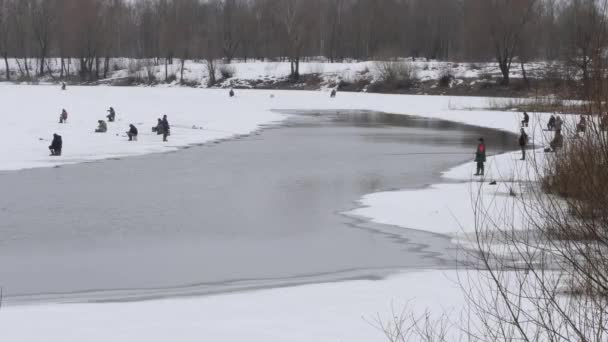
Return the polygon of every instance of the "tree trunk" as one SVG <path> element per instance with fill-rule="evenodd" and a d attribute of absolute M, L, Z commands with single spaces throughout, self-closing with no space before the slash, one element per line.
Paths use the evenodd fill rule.
<path fill-rule="evenodd" d="M 99 59 L 96 55 L 95 60 L 95 78 L 96 80 L 100 78 L 100 64 Z"/>
<path fill-rule="evenodd" d="M 64 75 L 65 63 L 65 61 L 62 55 L 60 58 L 60 78 L 63 79 Z"/>
<path fill-rule="evenodd" d="M 39 76 L 44 76 L 45 71 L 44 66 L 45 66 L 45 62 L 47 51 L 47 47 L 45 43 L 41 48 L 40 67 L 39 72 Z"/>
<path fill-rule="evenodd" d="M 299 79 L 300 74 L 299 71 L 300 61 L 300 57 L 298 57 L 300 56 L 296 57 L 295 66 L 295 71 L 296 79 Z"/>
<path fill-rule="evenodd" d="M 168 66 L 169 58 L 165 58 L 165 82 L 169 81 L 168 80 Z"/>
<path fill-rule="evenodd" d="M 509 67 L 506 61 L 499 61 L 499 67 L 501 71 L 502 75 L 503 78 L 501 83 L 506 86 L 509 85 L 510 81 L 509 72 Z"/>
<path fill-rule="evenodd" d="M 526 85 L 529 90 L 530 86 L 530 82 L 528 78 L 527 79 L 527 74 L 525 69 L 524 62 L 522 61 L 520 61 L 522 73 L 523 78 Z"/>
<path fill-rule="evenodd" d="M 104 60 L 104 69 L 103 78 L 106 79 L 107 77 L 110 66 L 110 57 L 108 56 L 106 56 Z"/>
<path fill-rule="evenodd" d="M 183 84 L 183 77 L 184 67 L 185 59 L 182 58 L 181 61 L 180 79 L 180 83 Z"/>
<path fill-rule="evenodd" d="M 10 72 L 8 60 L 8 54 L 5 53 L 4 56 L 5 67 L 6 73 L 6 78 L 9 82 L 11 78 L 10 76 Z"/>
<path fill-rule="evenodd" d="M 30 74 L 28 62 L 27 56 L 25 56 L 24 59 L 24 64 L 26 73 L 26 77 L 29 79 L 30 78 Z"/>
<path fill-rule="evenodd" d="M 208 85 L 209 87 L 214 85 L 216 82 L 216 78 L 215 61 L 211 58 L 209 59 L 207 59 L 208 77 L 209 75 Z"/>

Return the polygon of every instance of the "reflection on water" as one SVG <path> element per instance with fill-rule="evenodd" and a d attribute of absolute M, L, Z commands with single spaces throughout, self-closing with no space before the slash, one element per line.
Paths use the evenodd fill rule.
<path fill-rule="evenodd" d="M 479 136 L 485 136 L 490 152 L 515 148 L 513 135 L 437 120 L 427 120 L 397 115 L 357 112 L 348 114 L 296 115 L 282 128 L 265 130 L 261 135 L 169 153 L 55 168 L 0 173 L 0 188 L 13 195 L 0 198 L 3 217 L 0 233 L 0 283 L 9 299 L 21 294 L 34 301 L 33 294 L 64 293 L 97 290 L 131 289 L 129 295 L 144 293 L 141 289 L 162 289 L 163 294 L 184 286 L 186 292 L 214 285 L 218 292 L 244 280 L 257 280 L 258 286 L 285 282 L 296 277 L 331 276 L 377 276 L 386 268 L 436 267 L 445 263 L 450 240 L 429 234 L 399 229 L 399 235 L 375 232 L 358 224 L 338 213 L 352 208 L 361 196 L 374 191 L 420 186 L 438 181 L 438 172 L 471 159 Z"/>

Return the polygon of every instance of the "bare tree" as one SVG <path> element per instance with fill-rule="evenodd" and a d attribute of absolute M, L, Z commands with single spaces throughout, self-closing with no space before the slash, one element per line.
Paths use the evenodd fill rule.
<path fill-rule="evenodd" d="M 39 75 L 44 76 L 45 59 L 48 54 L 54 29 L 54 23 L 56 19 L 56 10 L 59 2 L 55 0 L 32 0 L 30 6 L 32 22 L 32 27 L 34 38 L 38 44 L 39 54 Z"/>
<path fill-rule="evenodd" d="M 513 60 L 517 53 L 521 43 L 523 30 L 530 21 L 535 12 L 535 5 L 537 0 L 470 0 L 470 7 L 466 9 L 466 14 L 471 16 L 471 21 L 476 22 L 481 22 L 478 28 L 489 35 L 491 47 L 502 74 L 502 83 L 508 86 L 510 79 L 510 71 Z"/>

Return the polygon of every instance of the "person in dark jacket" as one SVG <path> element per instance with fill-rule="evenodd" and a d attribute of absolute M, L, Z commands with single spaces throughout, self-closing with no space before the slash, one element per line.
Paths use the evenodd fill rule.
<path fill-rule="evenodd" d="M 521 133 L 519 139 L 519 145 L 521 149 L 522 153 L 522 157 L 521 160 L 525 160 L 526 156 L 526 148 L 528 141 L 528 136 L 525 131 L 524 128 L 521 128 Z"/>
<path fill-rule="evenodd" d="M 50 146 L 49 147 L 50 153 L 51 151 L 51 156 L 61 156 L 62 150 L 62 138 L 61 136 L 57 134 L 53 134 L 53 139 Z"/>
<path fill-rule="evenodd" d="M 152 128 L 152 131 L 157 133 L 157 135 L 159 135 L 163 134 L 163 123 L 161 118 L 158 118 L 157 120 L 157 124 L 156 126 Z"/>
<path fill-rule="evenodd" d="M 560 131 L 556 131 L 555 135 L 553 139 L 550 143 L 550 147 L 547 151 L 546 149 L 545 152 L 555 152 L 562 148 L 563 146 L 563 136 Z"/>
<path fill-rule="evenodd" d="M 337 93 L 336 90 L 337 89 L 332 89 L 330 96 L 331 98 L 335 98 Z"/>
<path fill-rule="evenodd" d="M 586 131 L 587 125 L 587 121 L 585 117 L 586 116 L 580 115 L 580 120 L 578 124 L 577 125 L 577 133 L 580 132 L 584 133 Z"/>
<path fill-rule="evenodd" d="M 167 115 L 164 115 L 162 121 L 162 125 L 163 133 L 162 131 L 163 137 L 163 141 L 166 142 L 167 140 L 167 138 L 170 134 L 170 125 L 167 118 Z"/>
<path fill-rule="evenodd" d="M 97 133 L 106 133 L 107 131 L 107 125 L 105 121 L 103 120 L 98 120 L 98 126 L 96 130 L 94 131 Z"/>
<path fill-rule="evenodd" d="M 484 174 L 485 169 L 484 164 L 486 161 L 486 148 L 485 143 L 483 138 L 479 138 L 479 142 L 475 156 L 475 161 L 477 164 L 477 171 L 475 175 L 476 176 L 483 176 Z"/>
<path fill-rule="evenodd" d="M 524 111 L 523 113 L 524 117 L 522 121 L 522 127 L 528 127 L 529 123 L 529 117 L 528 113 Z"/>
<path fill-rule="evenodd" d="M 64 109 L 62 109 L 62 113 L 60 114 L 60 118 L 59 123 L 64 124 L 62 123 L 67 123 L 68 115 L 67 111 Z"/>
<path fill-rule="evenodd" d="M 109 122 L 114 122 L 115 120 L 116 114 L 114 109 L 112 108 L 114 107 L 110 107 L 108 111 L 110 113 L 107 116 Z"/>
<path fill-rule="evenodd" d="M 563 121 L 560 116 L 557 116 L 556 119 L 555 124 L 555 128 L 556 134 L 559 133 L 561 134 L 562 129 L 563 125 Z"/>
<path fill-rule="evenodd" d="M 232 97 L 234 97 L 235 93 L 233 89 L 232 88 L 229 92 L 229 96 Z"/>
<path fill-rule="evenodd" d="M 556 123 L 556 119 L 554 115 L 551 115 L 551 116 L 547 124 L 547 127 L 549 131 L 553 131 L 555 129 Z"/>
<path fill-rule="evenodd" d="M 129 138 L 129 141 L 137 141 L 138 131 L 138 129 L 132 124 L 130 124 L 130 128 L 127 134 Z"/>
<path fill-rule="evenodd" d="M 61 90 L 65 91 L 66 89 L 66 83 L 64 83 L 66 82 L 62 83 L 61 88 Z"/>

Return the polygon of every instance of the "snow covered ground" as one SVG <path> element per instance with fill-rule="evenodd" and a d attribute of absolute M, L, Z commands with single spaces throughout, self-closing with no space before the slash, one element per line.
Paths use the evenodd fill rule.
<path fill-rule="evenodd" d="M 427 309 L 437 312 L 454 310 L 464 305 L 464 298 L 456 281 L 464 272 L 448 271 L 423 271 L 397 275 L 381 281 L 364 280 L 301 286 L 195 298 L 185 298 L 126 303 L 83 304 L 3 307 L 0 313 L 0 336 L 7 341 L 85 341 L 94 342 L 169 341 L 192 342 L 206 340 L 221 342 L 264 341 L 313 341 L 324 342 L 347 341 L 358 342 L 385 341 L 381 332 L 374 326 L 378 317 L 385 321 L 392 317 L 392 307 L 399 314 L 406 305 L 416 313 Z"/>
<path fill-rule="evenodd" d="M 471 84 L 491 78 L 497 79 L 502 77 L 496 62 L 466 63 L 406 58 L 401 60 L 409 63 L 416 71 L 417 78 L 421 81 L 437 80 L 447 73 L 453 77 L 456 84 L 472 80 Z M 377 80 L 378 75 L 377 61 L 347 61 L 332 63 L 322 58 L 317 58 L 301 62 L 300 69 L 301 75 L 319 74 L 323 85 L 336 84 L 341 81 L 352 83 L 362 79 L 372 81 Z M 290 66 L 289 62 L 267 61 L 243 61 L 235 60 L 225 68 L 232 72 L 232 77 L 221 82 L 221 86 L 232 84 L 248 87 L 250 81 L 261 81 L 270 82 L 284 79 L 290 74 Z M 110 67 L 106 81 L 129 77 L 134 77 L 147 81 L 151 75 L 155 81 L 165 82 L 165 66 L 162 60 L 156 65 L 154 60 L 148 59 L 141 59 L 113 58 L 110 63 Z M 207 65 L 202 61 L 186 60 L 184 64 L 184 81 L 189 84 L 193 84 L 199 87 L 206 87 L 209 77 Z M 542 76 L 553 63 L 547 62 L 531 62 L 526 64 L 527 74 L 530 78 Z M 170 79 L 179 80 L 181 72 L 181 61 L 176 59 L 173 64 L 169 64 L 167 68 L 167 74 Z M 9 59 L 9 66 L 14 81 L 20 73 L 19 69 L 23 69 L 23 60 Z M 47 59 L 48 66 L 52 72 L 53 77 L 58 77 L 60 72 L 60 59 Z M 522 78 L 521 68 L 513 67 L 510 74 L 511 78 Z M 79 60 L 71 60 L 70 73 L 75 74 L 79 67 Z M 34 71 L 39 68 L 37 59 L 29 59 Z M 51 76 L 45 76 L 42 81 L 51 82 L 55 81 Z M 172 86 L 179 86 L 178 81 L 171 81 L 165 85 Z M 216 78 L 220 79 L 219 70 L 223 68 L 218 60 L 218 74 Z M 4 68 L 0 68 L 0 76 L 5 74 Z"/>
<path fill-rule="evenodd" d="M 179 147 L 251 132 L 265 124 L 276 122 L 285 116 L 275 111 L 301 109 L 372 110 L 445 119 L 514 132 L 518 131 L 520 117 L 518 113 L 486 111 L 488 100 L 484 98 L 411 96 L 345 93 L 332 100 L 325 92 L 256 91 L 237 91 L 237 96 L 231 100 L 223 90 L 90 87 L 69 87 L 65 93 L 53 86 L 0 86 L 0 98 L 5 104 L 7 129 L 0 143 L 16 147 L 0 153 L 0 169 L 11 170 L 175 150 Z M 413 311 L 453 312 L 457 316 L 466 302 L 456 281 L 460 271 L 427 270 L 400 274 L 381 280 L 363 280 L 302 286 L 196 298 L 186 298 L 127 303 L 49 305 L 39 306 L 7 306 L 0 311 L 0 337 L 10 341 L 196 341 L 211 339 L 218 341 L 384 341 L 383 334 L 371 325 L 378 316 L 386 320 L 392 316 L 391 307 L 399 311 L 406 303 Z M 471 181 L 472 162 L 448 171 L 444 176 L 461 183 L 435 185 L 421 190 L 389 192 L 370 195 L 361 200 L 364 207 L 350 214 L 368 217 L 375 221 L 445 234 L 457 233 L 471 228 L 471 218 L 468 213 L 472 189 L 479 184 Z M 516 175 L 527 168 L 517 160 L 517 153 L 490 158 L 488 179 L 517 180 Z M 148 130 L 161 114 L 167 114 L 174 127 L 169 144 L 164 144 Z M 102 119 L 109 105 L 117 110 L 119 122 L 110 125 L 110 132 L 102 136 L 92 133 L 97 119 Z M 64 135 L 64 155 L 59 158 L 48 157 L 46 140 L 55 132 Z M 139 124 L 141 135 L 139 142 L 128 143 L 122 135 L 129 123 Z M 57 120 L 61 108 L 66 108 L 70 114 L 68 125 L 58 125 Z"/>
<path fill-rule="evenodd" d="M 152 153 L 173 151 L 181 147 L 250 133 L 264 125 L 275 123 L 286 117 L 276 111 L 325 109 L 346 110 L 352 109 L 381 111 L 391 113 L 418 115 L 461 122 L 470 122 L 480 126 L 502 129 L 513 126 L 517 123 L 518 115 L 511 113 L 472 111 L 471 108 L 483 108 L 489 104 L 485 98 L 409 96 L 349 93 L 342 93 L 333 100 L 324 92 L 278 91 L 237 91 L 237 96 L 231 99 L 225 90 L 208 90 L 184 88 L 98 87 L 69 87 L 67 91 L 61 91 L 57 86 L 17 86 L 0 84 L 0 99 L 4 105 L 5 117 L 4 121 L 5 133 L 0 138 L 0 144 L 13 147 L 0 153 L 0 170 L 13 170 L 40 167 L 46 167 L 109 158 L 115 158 Z M 150 131 L 163 114 L 167 114 L 173 129 L 168 143 L 163 143 L 161 138 Z M 117 122 L 109 124 L 109 131 L 104 134 L 92 133 L 97 125 L 97 120 L 104 119 L 109 106 L 114 107 L 117 113 Z M 64 142 L 63 155 L 59 157 L 49 157 L 48 146 L 54 132 L 62 135 Z M 139 142 L 128 142 L 125 133 L 132 122 L 138 127 L 140 133 Z M 67 124 L 58 124 L 59 114 L 64 107 L 70 115 Z"/>

